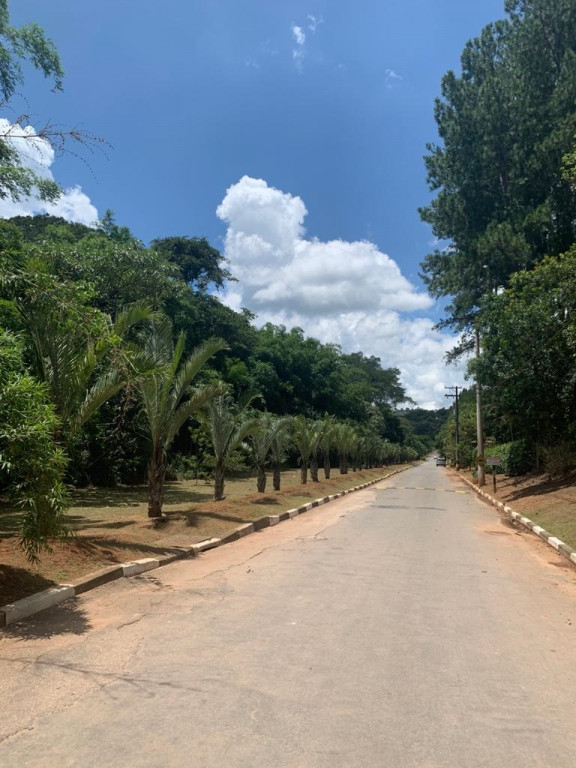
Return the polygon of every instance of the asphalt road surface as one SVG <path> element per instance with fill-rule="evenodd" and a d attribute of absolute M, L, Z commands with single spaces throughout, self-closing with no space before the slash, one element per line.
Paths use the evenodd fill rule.
<path fill-rule="evenodd" d="M 180 562 L 130 580 L 123 579 L 89 593 L 82 598 L 0 632 L 0 764 L 1 768 L 153 766 L 217 768 L 574 768 L 576 764 L 576 571 L 532 535 L 516 532 L 447 470 L 428 462 L 379 484 L 191 561 Z"/>

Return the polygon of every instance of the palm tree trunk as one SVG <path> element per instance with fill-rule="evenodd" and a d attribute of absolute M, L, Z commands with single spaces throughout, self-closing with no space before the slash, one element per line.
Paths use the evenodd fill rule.
<path fill-rule="evenodd" d="M 275 491 L 280 491 L 281 487 L 281 474 L 280 463 L 274 465 L 273 474 L 273 487 Z"/>
<path fill-rule="evenodd" d="M 260 494 L 265 492 L 267 480 L 264 466 L 258 466 L 257 471 L 257 490 Z"/>
<path fill-rule="evenodd" d="M 339 455 L 339 462 L 340 474 L 347 474 L 348 472 L 348 459 L 347 454 L 344 453 Z"/>
<path fill-rule="evenodd" d="M 165 468 L 164 455 L 160 446 L 153 446 L 153 450 L 152 455 L 148 464 L 148 518 L 158 518 L 162 516 L 163 496 L 163 489 L 165 477 Z"/>
<path fill-rule="evenodd" d="M 225 478 L 224 466 L 222 462 L 217 462 L 215 467 L 214 478 L 214 501 L 222 500 L 226 497 L 224 497 Z"/>
<path fill-rule="evenodd" d="M 319 482 L 318 475 L 318 460 L 316 456 L 311 458 L 310 465 L 310 474 L 312 482 Z"/>
<path fill-rule="evenodd" d="M 324 475 L 325 479 L 330 479 L 331 472 L 330 457 L 329 451 L 323 452 L 323 461 Z"/>
<path fill-rule="evenodd" d="M 307 462 L 302 461 L 301 466 L 301 483 L 303 484 L 307 484 L 308 475 L 308 471 Z"/>

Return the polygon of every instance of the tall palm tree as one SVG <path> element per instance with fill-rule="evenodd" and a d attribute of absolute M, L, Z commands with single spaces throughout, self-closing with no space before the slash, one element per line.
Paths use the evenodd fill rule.
<path fill-rule="evenodd" d="M 188 358 L 182 359 L 186 337 L 181 333 L 175 346 L 172 337 L 172 329 L 168 320 L 153 324 L 143 341 L 143 353 L 152 368 L 152 372 L 139 378 L 136 385 L 140 394 L 151 440 L 151 454 L 148 465 L 148 517 L 153 518 L 161 517 L 162 512 L 167 450 L 178 431 L 189 418 L 222 392 L 222 386 L 213 384 L 201 386 L 189 392 L 190 385 L 208 360 L 219 351 L 228 347 L 221 339 L 212 339 L 195 348 Z"/>
<path fill-rule="evenodd" d="M 267 482 L 266 471 L 266 465 L 274 452 L 273 448 L 278 446 L 281 436 L 286 433 L 290 423 L 290 419 L 275 417 L 268 413 L 264 413 L 254 419 L 249 435 L 250 451 L 252 460 L 257 471 L 257 490 L 260 494 L 265 492 Z"/>
<path fill-rule="evenodd" d="M 246 396 L 237 404 L 229 394 L 222 393 L 217 397 L 210 400 L 202 410 L 198 418 L 210 436 L 215 457 L 214 478 L 214 501 L 224 500 L 225 476 L 227 466 L 234 451 L 242 442 L 254 426 L 254 419 L 250 417 L 248 409 L 254 397 Z"/>

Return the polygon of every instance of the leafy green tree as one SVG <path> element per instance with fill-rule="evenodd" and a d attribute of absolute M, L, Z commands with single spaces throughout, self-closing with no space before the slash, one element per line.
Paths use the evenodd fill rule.
<path fill-rule="evenodd" d="M 179 337 L 177 343 L 173 344 L 171 324 L 166 321 L 153 324 L 143 340 L 143 356 L 152 367 L 152 372 L 139 378 L 137 384 L 151 440 L 151 454 L 148 466 L 148 517 L 153 518 L 162 517 L 163 493 L 166 470 L 166 453 L 175 436 L 188 419 L 203 407 L 208 407 L 221 391 L 221 387 L 211 384 L 200 386 L 189 392 L 189 388 L 209 359 L 219 351 L 226 348 L 226 344 L 221 340 L 216 339 L 206 342 L 195 350 L 187 359 L 183 358 L 185 342 L 183 335 Z"/>
<path fill-rule="evenodd" d="M 211 284 L 218 288 L 223 287 L 225 281 L 234 279 L 230 272 L 223 266 L 226 261 L 219 251 L 210 245 L 206 238 L 181 236 L 156 239 L 151 242 L 151 248 L 162 254 L 165 259 L 178 267 L 182 278 L 188 285 L 196 291 L 205 292 Z"/>
<path fill-rule="evenodd" d="M 14 95 L 18 87 L 24 80 L 22 62 L 27 62 L 53 82 L 55 90 L 61 90 L 62 86 L 63 71 L 58 53 L 54 45 L 38 25 L 33 24 L 17 27 L 11 25 L 8 7 L 8 0 L 0 0 L 0 93 L 2 102 L 5 106 Z M 16 125 L 4 130 L 0 137 L 0 198 L 18 200 L 33 193 L 43 200 L 53 201 L 60 195 L 60 189 L 56 183 L 37 174 L 22 165 L 19 153 L 15 147 L 13 139 L 16 135 L 29 142 L 33 150 L 34 144 L 50 133 L 48 129 L 40 133 L 41 138 L 29 136 Z"/>
<path fill-rule="evenodd" d="M 572 146 L 575 125 L 573 104 L 576 97 L 576 0 L 508 0 L 505 5 L 508 19 L 488 25 L 479 37 L 469 42 L 462 53 L 462 74 L 448 72 L 442 80 L 442 94 L 436 103 L 435 115 L 442 145 L 430 145 L 426 161 L 429 186 L 437 195 L 421 212 L 423 220 L 430 223 L 442 246 L 423 261 L 423 276 L 432 295 L 452 297 L 445 323 L 459 329 L 471 329 L 483 295 L 508 284 L 511 273 L 534 266 L 547 254 L 556 255 L 568 249 L 576 238 L 574 190 L 562 176 L 562 159 Z"/>
<path fill-rule="evenodd" d="M 55 442 L 53 436 L 58 427 L 58 420 L 43 385 L 32 378 L 25 368 L 23 360 L 23 346 L 19 338 L 0 328 L 0 459 L 0 481 L 6 488 L 9 495 L 23 511 L 20 535 L 20 544 L 31 561 L 37 561 L 40 550 L 49 549 L 50 540 L 63 535 L 65 531 L 63 518 L 68 499 L 62 477 L 66 464 L 64 454 Z"/>
<path fill-rule="evenodd" d="M 576 301 L 576 246 L 561 257 L 546 259 L 532 271 L 519 273 L 511 278 L 509 289 L 486 297 L 482 305 L 478 320 L 483 337 L 482 353 L 474 368 L 485 390 L 492 418 L 498 422 L 496 438 L 503 442 L 525 438 L 539 445 L 550 445 L 567 437 L 576 438 L 576 323 L 574 316 Z"/>

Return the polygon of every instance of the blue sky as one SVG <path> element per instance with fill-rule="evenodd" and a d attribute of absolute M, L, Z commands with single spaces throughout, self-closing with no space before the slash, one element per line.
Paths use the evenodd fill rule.
<path fill-rule="evenodd" d="M 419 219 L 417 208 L 429 199 L 422 160 L 426 143 L 436 138 L 432 107 L 443 73 L 458 66 L 461 47 L 487 23 L 503 16 L 503 0 L 484 0 L 480 3 L 461 0 L 345 1 L 169 0 L 161 4 L 130 0 L 102 0 L 96 5 L 76 0 L 20 0 L 12 5 L 12 23 L 39 22 L 57 44 L 67 73 L 64 94 L 52 94 L 40 76 L 29 72 L 23 90 L 26 100 L 15 101 L 9 120 L 26 111 L 35 127 L 48 120 L 66 126 L 78 126 L 107 139 L 114 148 L 106 153 L 81 154 L 87 164 L 72 155 L 56 158 L 50 171 L 65 188 L 79 185 L 101 215 L 107 207 L 143 241 L 167 235 L 203 235 L 234 257 L 231 231 L 238 232 L 239 220 L 215 215 L 229 188 L 245 177 L 265 181 L 266 189 L 301 198 L 308 214 L 297 217 L 295 237 L 323 242 L 369 240 L 392 259 L 417 294 L 424 289 L 418 277 L 418 264 L 430 249 L 433 234 Z M 331 328 L 327 318 L 266 305 L 253 307 L 266 319 L 300 322 L 310 333 L 322 326 L 325 337 L 353 346 L 364 342 L 368 331 L 345 335 L 341 326 L 352 327 L 350 317 Z M 384 307 L 406 322 L 438 317 L 441 308 L 416 300 L 404 307 L 400 301 Z M 436 377 L 412 388 L 420 402 L 427 403 L 424 390 L 431 385 L 439 396 L 444 385 L 438 364 Z M 380 355 L 384 362 L 399 365 L 398 350 L 387 352 L 385 339 L 363 351 Z M 259 291 L 236 292 L 229 303 L 258 302 Z M 436 340 L 439 351 L 449 345 L 444 337 Z M 316 253 L 305 249 L 300 258 L 316 258 Z M 244 206 L 246 198 L 236 194 L 235 205 Z M 251 186 L 250 204 L 259 207 Z M 270 205 L 289 200 L 277 195 Z M 241 272 L 250 266 L 238 263 Z"/>

